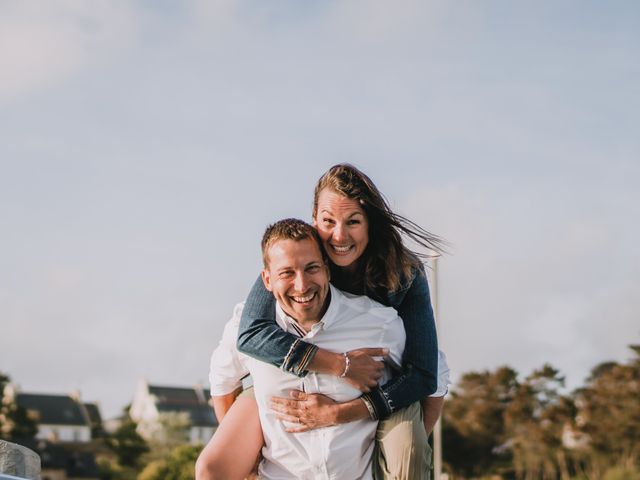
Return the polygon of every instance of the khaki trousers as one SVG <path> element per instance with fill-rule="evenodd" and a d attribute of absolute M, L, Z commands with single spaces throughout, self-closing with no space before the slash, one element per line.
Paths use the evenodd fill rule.
<path fill-rule="evenodd" d="M 376 442 L 372 464 L 374 480 L 429 480 L 432 452 L 423 423 L 422 409 L 419 401 L 408 407 L 395 412 L 388 418 L 380 422 L 376 434 Z"/>

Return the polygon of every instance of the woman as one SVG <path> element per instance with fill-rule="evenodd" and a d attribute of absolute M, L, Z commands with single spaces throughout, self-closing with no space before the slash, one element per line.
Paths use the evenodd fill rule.
<path fill-rule="evenodd" d="M 422 426 L 420 401 L 436 390 L 438 353 L 435 327 L 426 278 L 419 257 L 405 247 L 401 238 L 402 233 L 424 247 L 440 252 L 443 242 L 414 223 L 392 212 L 381 194 L 369 178 L 353 166 L 343 164 L 332 167 L 319 181 L 314 192 L 313 220 L 329 257 L 332 283 L 342 290 L 355 294 L 366 295 L 397 310 L 404 323 L 407 339 L 402 369 L 385 385 L 377 387 L 382 364 L 370 355 L 380 353 L 365 349 L 342 353 L 329 352 L 307 343 L 279 328 L 274 319 L 275 301 L 259 278 L 250 293 L 244 308 L 238 342 L 238 350 L 303 377 L 309 370 L 341 376 L 364 393 L 361 398 L 340 405 L 323 396 L 293 393 L 291 399 L 274 399 L 273 408 L 284 418 L 297 418 L 300 425 L 291 431 L 301 431 L 368 417 L 381 420 L 378 433 L 378 459 L 373 461 L 376 477 L 417 478 L 424 476 L 428 463 L 418 457 L 407 464 L 407 453 L 426 447 L 427 434 Z M 259 452 L 253 450 L 261 433 L 255 431 L 255 422 L 245 420 L 254 414 L 250 399 L 243 398 L 229 409 L 211 456 L 216 455 L 219 467 L 226 457 L 243 466 L 254 464 Z M 234 453 L 233 457 L 222 456 L 222 450 Z M 251 438 L 251 448 L 247 448 L 246 438 Z"/>

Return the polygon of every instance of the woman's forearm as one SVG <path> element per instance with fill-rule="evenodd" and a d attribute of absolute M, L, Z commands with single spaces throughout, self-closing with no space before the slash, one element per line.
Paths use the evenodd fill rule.
<path fill-rule="evenodd" d="M 358 420 L 371 418 L 369 411 L 364 402 L 360 397 L 351 401 L 339 404 L 338 405 L 336 417 L 336 424 L 342 424 Z"/>

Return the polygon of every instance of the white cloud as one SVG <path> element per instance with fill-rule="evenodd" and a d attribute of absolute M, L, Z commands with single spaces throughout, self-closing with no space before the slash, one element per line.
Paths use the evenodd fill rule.
<path fill-rule="evenodd" d="M 0 8 L 0 102 L 58 84 L 88 65 L 103 62 L 130 43 L 135 33 L 134 11 L 123 2 L 116 3 L 105 0 L 86 2 L 66 0 L 53 2 L 1 2 Z"/>

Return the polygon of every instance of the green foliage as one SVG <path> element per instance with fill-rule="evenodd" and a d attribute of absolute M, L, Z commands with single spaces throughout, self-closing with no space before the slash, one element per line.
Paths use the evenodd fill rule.
<path fill-rule="evenodd" d="M 130 467 L 124 467 L 110 459 L 103 458 L 97 461 L 99 472 L 99 480 L 128 480 L 135 479 L 137 474 L 137 469 Z"/>
<path fill-rule="evenodd" d="M 635 356 L 628 364 L 619 364 L 611 362 L 598 365 L 593 369 L 586 386 L 575 393 L 580 423 L 580 431 L 587 436 L 591 453 L 588 468 L 592 475 L 597 476 L 606 469 L 618 465 L 637 466 L 640 461 L 640 349 L 632 345 Z"/>
<path fill-rule="evenodd" d="M 609 469 L 606 471 L 603 477 L 603 480 L 640 480 L 640 468 L 632 467 L 617 466 Z"/>
<path fill-rule="evenodd" d="M 445 454 L 444 460 L 452 473 L 466 477 L 477 477 L 488 474 L 505 472 L 511 464 L 511 453 L 507 446 L 503 418 L 505 410 L 515 396 L 518 388 L 517 372 L 508 367 L 502 367 L 494 372 L 472 372 L 464 375 L 446 403 L 443 426 L 443 450 Z"/>
<path fill-rule="evenodd" d="M 107 446 L 115 453 L 118 463 L 121 467 L 127 467 L 136 468 L 140 466 L 142 455 L 150 451 L 147 443 L 137 432 L 137 424 L 127 416 L 126 419 L 114 433 L 106 439 Z"/>
<path fill-rule="evenodd" d="M 35 438 L 38 429 L 37 424 L 33 418 L 31 417 L 26 409 L 16 404 L 13 398 L 9 398 L 5 391 L 10 382 L 10 377 L 0 372 L 0 437 L 15 442 L 21 442 Z"/>
<path fill-rule="evenodd" d="M 610 480 L 636 479 L 640 464 L 640 346 L 632 346 L 635 357 L 627 363 L 606 362 L 594 367 L 586 385 L 569 395 L 560 394 L 565 381 L 558 370 L 547 364 L 520 381 L 514 369 L 502 367 L 493 372 L 472 372 L 464 375 L 446 402 L 443 425 L 443 448 L 445 469 L 458 478 L 475 478 L 490 476 L 520 480 L 547 479 L 588 479 L 599 478 Z"/>
<path fill-rule="evenodd" d="M 195 463 L 199 454 L 202 449 L 202 445 L 182 445 L 173 449 L 167 458 L 150 462 L 138 476 L 136 480 L 193 480 L 195 477 Z"/>
<path fill-rule="evenodd" d="M 0 438 L 8 438 L 10 433 L 11 428 L 10 424 L 7 419 L 8 407 L 7 403 L 4 397 L 5 387 L 9 384 L 10 380 L 9 376 L 5 375 L 4 373 L 0 372 Z"/>
<path fill-rule="evenodd" d="M 163 460 L 169 456 L 176 448 L 189 442 L 189 436 L 190 420 L 188 414 L 181 412 L 162 412 L 159 416 L 157 425 L 155 430 L 150 433 L 149 452 L 144 459 L 145 463 L 149 463 L 158 460 Z"/>

